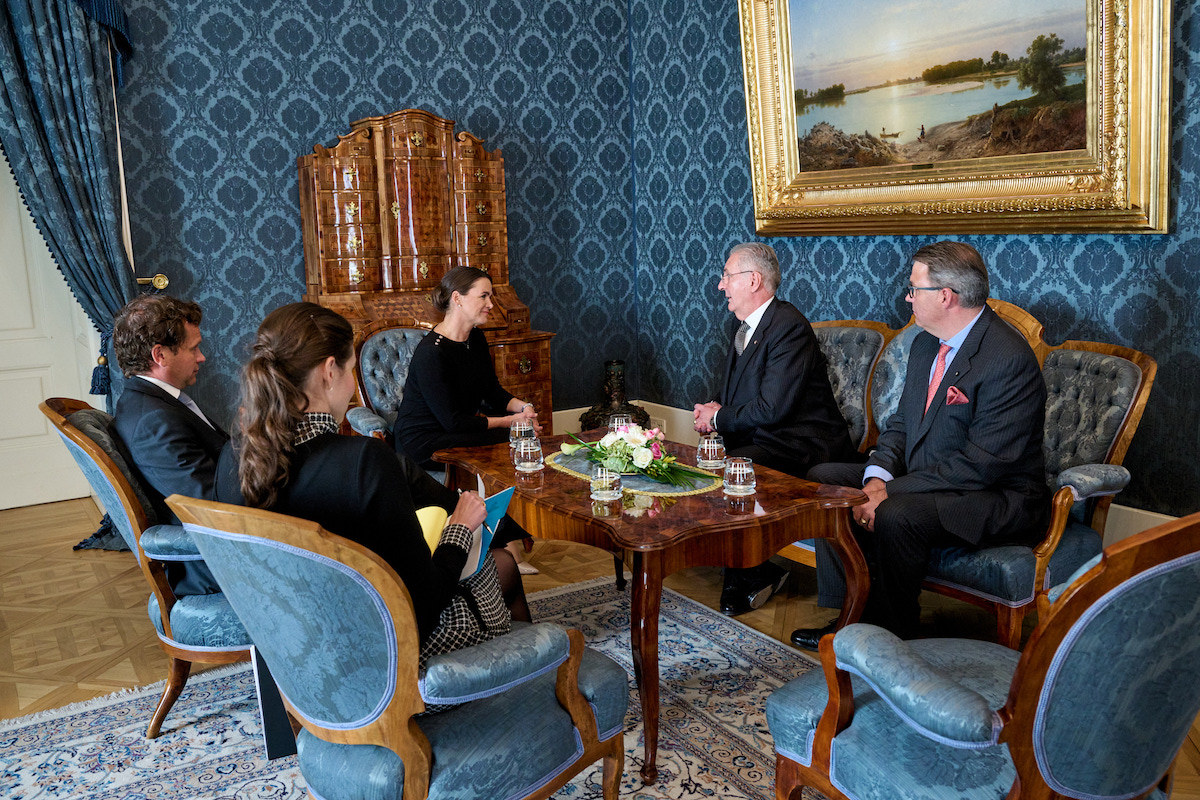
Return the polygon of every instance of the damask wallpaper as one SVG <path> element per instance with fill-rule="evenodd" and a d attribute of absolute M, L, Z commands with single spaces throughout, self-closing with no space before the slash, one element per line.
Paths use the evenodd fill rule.
<path fill-rule="evenodd" d="M 302 0 L 127 0 L 136 51 L 119 102 L 139 274 L 165 271 L 177 292 L 203 304 L 209 361 L 196 395 L 226 422 L 236 401 L 236 373 L 248 339 L 264 313 L 303 294 L 295 159 L 317 141 L 331 145 L 352 119 L 415 106 L 449 118 L 505 152 L 512 280 L 538 328 L 554 331 L 555 401 L 561 409 L 597 402 L 604 359 L 626 359 L 629 396 L 686 408 L 715 394 L 717 368 L 733 330 L 715 285 L 728 247 L 753 235 L 737 10 L 732 0 Z M 1200 39 L 1192 19 L 1200 0 L 1175 1 L 1170 236 L 967 236 L 991 265 L 993 295 L 1026 307 L 1045 323 L 1050 342 L 1084 337 L 1146 350 L 1160 362 L 1158 381 L 1127 462 L 1135 477 L 1120 502 L 1176 515 L 1200 509 L 1198 442 L 1200 238 L 1196 173 L 1200 168 Z M 767 240 L 779 250 L 785 273 L 781 294 L 815 319 L 875 318 L 900 326 L 909 316 L 902 294 L 910 253 L 929 239 L 914 237 L 816 237 Z"/>

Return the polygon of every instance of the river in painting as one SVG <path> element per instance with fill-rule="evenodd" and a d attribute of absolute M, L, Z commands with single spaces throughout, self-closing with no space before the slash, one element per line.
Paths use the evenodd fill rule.
<path fill-rule="evenodd" d="M 960 121 L 991 110 L 994 104 L 1002 106 L 1014 100 L 1031 97 L 1033 89 L 1020 89 L 1014 72 L 994 77 L 972 78 L 959 82 L 927 84 L 923 81 L 881 87 L 846 95 L 843 101 L 823 104 L 813 103 L 802 108 L 797 115 L 797 130 L 800 137 L 805 136 L 816 123 L 824 121 L 846 133 L 869 133 L 873 135 L 900 133 L 898 137 L 889 136 L 887 140 L 900 144 L 917 141 L 922 124 L 927 130 L 944 123 Z M 1069 86 L 1084 81 L 1085 69 L 1083 64 L 1063 68 Z"/>

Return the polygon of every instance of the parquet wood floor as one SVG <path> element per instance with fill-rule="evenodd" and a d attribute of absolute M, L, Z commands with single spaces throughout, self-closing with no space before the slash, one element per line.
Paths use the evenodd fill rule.
<path fill-rule="evenodd" d="M 90 498 L 0 511 L 0 678 L 0 720 L 25 715 L 163 680 L 167 666 L 146 613 L 147 586 L 130 553 L 70 550 L 97 528 L 101 515 Z M 784 594 L 738 620 L 785 643 L 794 628 L 823 625 L 832 613 L 815 605 L 816 581 L 813 570 L 796 566 Z M 593 548 L 561 542 L 539 541 L 529 559 L 541 572 L 524 579 L 529 593 L 614 573 L 611 555 Z M 929 635 L 988 638 L 994 635 L 994 620 L 976 608 L 928 593 L 923 596 L 923 627 Z M 720 570 L 695 567 L 668 577 L 665 585 L 713 608 L 718 605 L 721 586 Z M 1180 755 L 1172 797 L 1176 800 L 1200 800 L 1200 717 Z"/>

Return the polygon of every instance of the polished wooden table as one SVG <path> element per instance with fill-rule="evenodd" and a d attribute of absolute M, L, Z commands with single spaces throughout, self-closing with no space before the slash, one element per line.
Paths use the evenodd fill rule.
<path fill-rule="evenodd" d="M 757 493 L 737 498 L 726 496 L 719 486 L 702 494 L 673 498 L 657 514 L 624 514 L 621 501 L 598 503 L 591 501 L 588 482 L 548 466 L 533 474 L 517 473 L 511 463 L 509 445 L 505 443 L 493 446 L 446 449 L 433 454 L 434 460 L 481 477 L 488 495 L 512 485 L 517 487 L 508 513 L 534 537 L 585 543 L 622 555 L 633 574 L 631 605 L 631 650 L 644 718 L 645 758 L 641 774 L 647 784 L 655 782 L 659 713 L 658 629 L 663 577 L 683 568 L 697 566 L 749 567 L 762 563 L 786 545 L 800 539 L 828 537 L 847 566 L 847 592 L 838 627 L 858 620 L 865 604 L 869 582 L 865 561 L 850 529 L 850 508 L 866 501 L 865 495 L 856 489 L 816 484 L 756 465 Z M 666 449 L 684 464 L 695 464 L 695 447 L 669 443 Z M 546 455 L 556 452 L 564 436 L 543 439 Z M 475 485 L 460 474 L 458 486 Z M 592 442 L 602 433 L 583 437 Z"/>

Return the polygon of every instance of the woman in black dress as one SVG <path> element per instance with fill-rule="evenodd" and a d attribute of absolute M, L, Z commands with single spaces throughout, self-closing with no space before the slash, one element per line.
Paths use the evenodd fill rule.
<path fill-rule="evenodd" d="M 486 271 L 460 265 L 449 271 L 429 298 L 444 319 L 417 345 L 410 362 L 407 380 L 392 432 L 396 448 L 427 468 L 440 466 L 430 459 L 437 449 L 495 444 L 507 441 L 511 422 L 528 419 L 538 434 L 541 430 L 533 404 L 512 395 L 499 384 L 485 336 L 477 326 L 484 324 L 492 307 L 493 286 Z M 506 546 L 524 574 L 534 574 L 538 570 L 521 561 L 520 547 L 514 542 Z M 496 534 L 503 539 L 525 538 L 528 534 L 511 529 L 516 526 L 510 521 Z"/>
<path fill-rule="evenodd" d="M 541 432 L 533 405 L 510 394 L 499 384 L 484 333 L 476 327 L 485 323 L 492 306 L 492 283 L 485 271 L 461 265 L 449 271 L 429 298 L 444 319 L 418 344 L 412 356 L 402 398 L 393 429 L 396 448 L 424 466 L 436 466 L 431 460 L 432 453 L 441 448 L 495 444 L 507 440 L 510 424 L 516 420 L 528 420 Z"/>
<path fill-rule="evenodd" d="M 473 493 L 458 495 L 434 480 L 408 458 L 399 456 L 378 439 L 339 435 L 337 431 L 355 391 L 353 333 L 350 324 L 336 312 L 310 303 L 295 303 L 271 312 L 259 327 L 251 358 L 243 370 L 241 407 L 233 443 L 225 448 L 219 461 L 216 488 L 217 500 L 270 510 L 315 521 L 328 530 L 367 546 L 394 568 L 410 593 L 416 614 L 422 658 L 481 642 L 508 631 L 512 620 L 501 589 L 496 563 L 503 560 L 519 594 L 519 607 L 526 605 L 515 565 L 504 551 L 491 551 L 480 570 L 460 582 L 473 532 L 487 516 L 483 501 Z M 433 504 L 452 511 L 431 554 L 415 510 Z"/>

